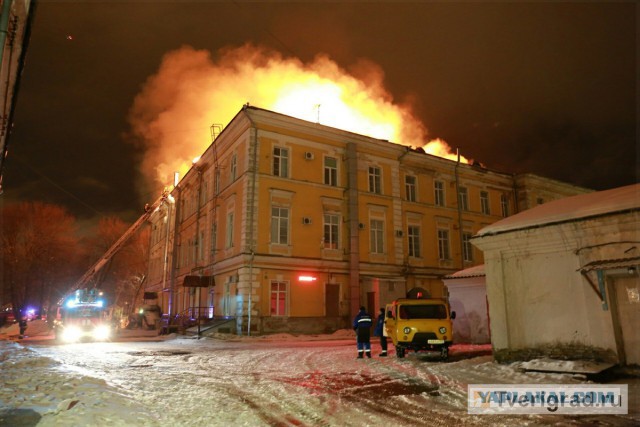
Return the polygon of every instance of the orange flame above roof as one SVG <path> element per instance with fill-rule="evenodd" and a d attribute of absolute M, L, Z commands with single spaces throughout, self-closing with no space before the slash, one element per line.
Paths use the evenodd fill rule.
<path fill-rule="evenodd" d="M 427 131 L 424 125 L 413 116 L 409 107 L 396 103 L 382 84 L 383 74 L 378 66 L 369 62 L 359 64 L 357 77 L 342 69 L 327 56 L 321 55 L 308 63 L 249 45 L 222 51 L 218 59 L 213 61 L 209 52 L 186 46 L 166 54 L 157 73 L 150 77 L 134 101 L 129 118 L 134 135 L 144 144 L 145 152 L 142 168 L 147 178 L 162 184 L 169 182 L 174 171 L 179 171 L 182 177 L 191 166 L 193 157 L 202 154 L 211 143 L 210 126 L 214 123 L 228 123 L 243 104 L 247 103 L 305 120 L 416 148 L 420 147 L 430 154 L 457 160 L 456 156 L 445 142 L 439 139 L 427 143 Z"/>

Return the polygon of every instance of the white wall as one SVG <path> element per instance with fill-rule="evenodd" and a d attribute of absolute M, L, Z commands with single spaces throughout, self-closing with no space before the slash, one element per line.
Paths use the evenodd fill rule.
<path fill-rule="evenodd" d="M 585 248 L 595 248 L 609 246 L 623 238 L 631 238 L 620 230 L 620 220 L 609 217 L 509 232 L 475 239 L 474 243 L 485 252 L 485 268 L 493 350 L 536 348 L 558 345 L 573 345 L 593 347 L 616 351 L 611 312 L 603 309 L 602 302 L 579 270 L 587 261 L 583 255 Z M 629 221 L 624 221 L 626 230 L 634 230 Z"/>
<path fill-rule="evenodd" d="M 470 278 L 448 279 L 444 281 L 449 293 L 449 299 L 451 310 L 456 312 L 456 317 L 453 321 L 454 343 L 464 343 L 483 344 L 490 343 L 489 322 L 488 318 L 485 279 L 484 277 L 472 277 Z"/>

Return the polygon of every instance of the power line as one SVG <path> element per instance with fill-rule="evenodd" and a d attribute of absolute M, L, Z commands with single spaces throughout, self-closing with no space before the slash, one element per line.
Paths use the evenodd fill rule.
<path fill-rule="evenodd" d="M 65 194 L 69 196 L 85 207 L 97 214 L 104 217 L 106 215 L 87 203 L 77 196 L 62 186 L 58 184 L 46 175 L 35 168 L 22 159 L 13 153 L 12 158 L 17 161 L 24 166 L 25 166 L 37 175 L 56 188 Z"/>

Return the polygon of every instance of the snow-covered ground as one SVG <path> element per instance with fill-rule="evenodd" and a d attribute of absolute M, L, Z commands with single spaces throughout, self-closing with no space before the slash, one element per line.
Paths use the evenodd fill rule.
<path fill-rule="evenodd" d="M 129 331 L 115 342 L 56 345 L 42 321 L 29 322 L 26 339 L 18 340 L 16 325 L 0 330 L 0 426 L 153 426 L 167 424 L 174 426 L 372 426 L 395 425 L 411 426 L 432 425 L 577 425 L 590 424 L 619 426 L 640 424 L 639 391 L 638 379 L 623 378 L 616 382 L 629 384 L 630 416 L 493 415 L 468 415 L 467 410 L 467 384 L 580 384 L 586 381 L 584 377 L 567 374 L 524 372 L 520 363 L 502 365 L 494 362 L 486 346 L 454 346 L 447 364 L 429 356 L 411 354 L 403 359 L 397 359 L 392 349 L 388 358 L 378 358 L 379 344 L 373 341 L 373 359 L 356 360 L 355 335 L 349 330 L 321 336 L 293 336 L 286 334 L 256 337 L 219 336 L 200 340 L 173 335 L 158 337 L 153 332 Z"/>

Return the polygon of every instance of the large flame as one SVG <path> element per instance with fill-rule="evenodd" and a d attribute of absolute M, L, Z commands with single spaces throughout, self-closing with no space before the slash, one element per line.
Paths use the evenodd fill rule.
<path fill-rule="evenodd" d="M 227 124 L 243 104 L 247 103 L 302 119 L 413 147 L 421 147 L 428 153 L 456 160 L 456 156 L 444 141 L 436 140 L 426 143 L 427 130 L 423 124 L 413 116 L 408 106 L 396 104 L 382 83 L 383 73 L 377 65 L 368 62 L 361 64 L 358 78 L 342 69 L 326 56 L 320 55 L 308 63 L 249 45 L 221 51 L 218 61 L 212 60 L 209 52 L 186 46 L 166 54 L 158 72 L 148 79 L 130 111 L 130 120 L 134 135 L 146 145 L 142 168 L 147 178 L 164 186 L 176 170 L 183 174 L 191 167 L 193 157 L 201 154 L 211 143 L 210 128 L 212 124 Z"/>

